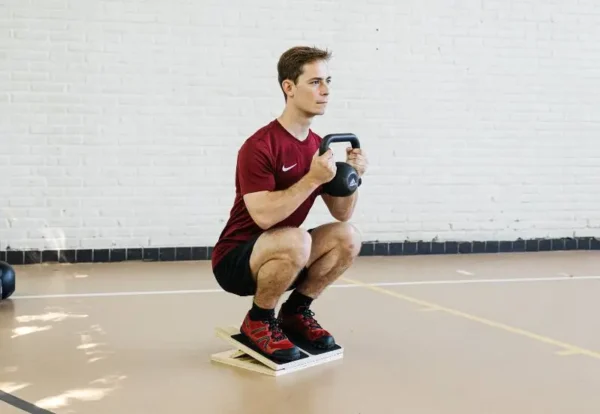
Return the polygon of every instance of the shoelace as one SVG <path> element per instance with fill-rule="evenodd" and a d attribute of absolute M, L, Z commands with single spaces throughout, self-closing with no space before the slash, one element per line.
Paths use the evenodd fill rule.
<path fill-rule="evenodd" d="M 317 329 L 321 329 L 320 325 L 314 318 L 315 313 L 312 310 L 304 308 L 301 313 L 303 316 L 305 321 L 310 328 Z"/>
<path fill-rule="evenodd" d="M 272 339 L 276 341 L 280 340 L 285 339 L 285 336 L 280 326 L 280 322 L 281 322 L 279 318 L 271 317 L 266 323 L 268 324 Z"/>

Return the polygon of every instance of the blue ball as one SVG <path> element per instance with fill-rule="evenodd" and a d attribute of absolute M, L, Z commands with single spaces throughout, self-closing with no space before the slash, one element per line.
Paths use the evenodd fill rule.
<path fill-rule="evenodd" d="M 2 300 L 9 298 L 14 292 L 16 287 L 16 275 L 14 270 L 12 266 L 5 262 L 0 261 L 0 294 Z"/>

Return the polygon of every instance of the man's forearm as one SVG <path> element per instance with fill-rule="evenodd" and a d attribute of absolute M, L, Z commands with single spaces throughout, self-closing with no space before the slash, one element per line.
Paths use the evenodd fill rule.
<path fill-rule="evenodd" d="M 261 196 L 262 198 L 256 209 L 251 212 L 254 219 L 260 227 L 266 229 L 286 219 L 318 188 L 319 184 L 308 175 L 301 179 L 295 184 L 284 190 L 268 192 Z"/>
<path fill-rule="evenodd" d="M 337 219 L 341 221 L 345 221 L 349 220 L 352 216 L 354 212 L 357 203 L 358 197 L 358 190 L 351 195 L 346 197 L 333 197 L 325 195 L 325 197 L 329 197 L 331 205 L 330 210 L 332 215 Z"/>

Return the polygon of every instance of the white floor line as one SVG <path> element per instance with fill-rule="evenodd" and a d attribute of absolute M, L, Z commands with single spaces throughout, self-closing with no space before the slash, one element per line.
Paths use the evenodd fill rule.
<path fill-rule="evenodd" d="M 369 286 L 413 286 L 436 285 L 473 284 L 529 283 L 536 282 L 559 281 L 598 280 L 600 276 L 576 276 L 572 277 L 549 277 L 525 278 L 475 279 L 451 280 L 409 281 L 365 283 Z M 223 293 L 223 289 L 198 289 L 196 290 L 145 291 L 113 292 L 83 293 L 63 294 L 29 295 L 14 295 L 11 299 L 17 300 L 30 299 L 74 298 L 99 297 L 137 296 L 152 295 L 169 295 L 192 294 L 219 293 Z M 352 284 L 334 284 L 330 288 L 360 288 L 360 285 Z"/>
<path fill-rule="evenodd" d="M 510 278 L 488 279 L 475 279 L 453 280 L 416 281 L 398 282 L 385 282 L 366 284 L 372 286 L 400 286 L 423 285 L 438 285 L 461 284 L 471 284 L 514 283 L 528 283 L 535 282 L 558 281 L 592 280 L 596 280 L 600 279 L 600 276 L 566 276 L 564 277 L 549 277 L 527 278 Z"/>

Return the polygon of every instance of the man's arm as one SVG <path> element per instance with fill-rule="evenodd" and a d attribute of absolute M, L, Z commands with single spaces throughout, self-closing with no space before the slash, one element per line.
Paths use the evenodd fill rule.
<path fill-rule="evenodd" d="M 321 184 L 332 179 L 335 173 L 330 151 L 322 156 L 314 155 L 310 171 L 295 184 L 284 190 L 275 191 L 274 167 L 268 150 L 259 143 L 246 143 L 241 149 L 238 155 L 238 163 L 241 192 L 248 211 L 255 223 L 263 229 L 267 229 L 289 217 Z"/>
<path fill-rule="evenodd" d="M 358 198 L 358 190 L 351 195 L 347 197 L 336 197 L 323 193 L 321 196 L 327 207 L 332 216 L 337 220 L 342 221 L 349 221 L 351 218 L 354 212 Z"/>
<path fill-rule="evenodd" d="M 358 189 L 353 194 L 347 197 L 334 197 L 324 193 L 322 194 L 322 198 L 334 218 L 340 221 L 349 221 L 353 214 L 358 200 Z M 367 169 L 368 161 L 363 149 L 354 149 L 349 146 L 346 150 L 347 156 L 346 162 L 356 169 L 359 178 L 363 176 Z"/>
<path fill-rule="evenodd" d="M 319 184 L 308 175 L 295 184 L 285 190 L 275 191 L 262 191 L 245 194 L 244 199 L 248 210 L 251 216 L 258 226 L 265 230 L 287 218 L 318 188 Z"/>

